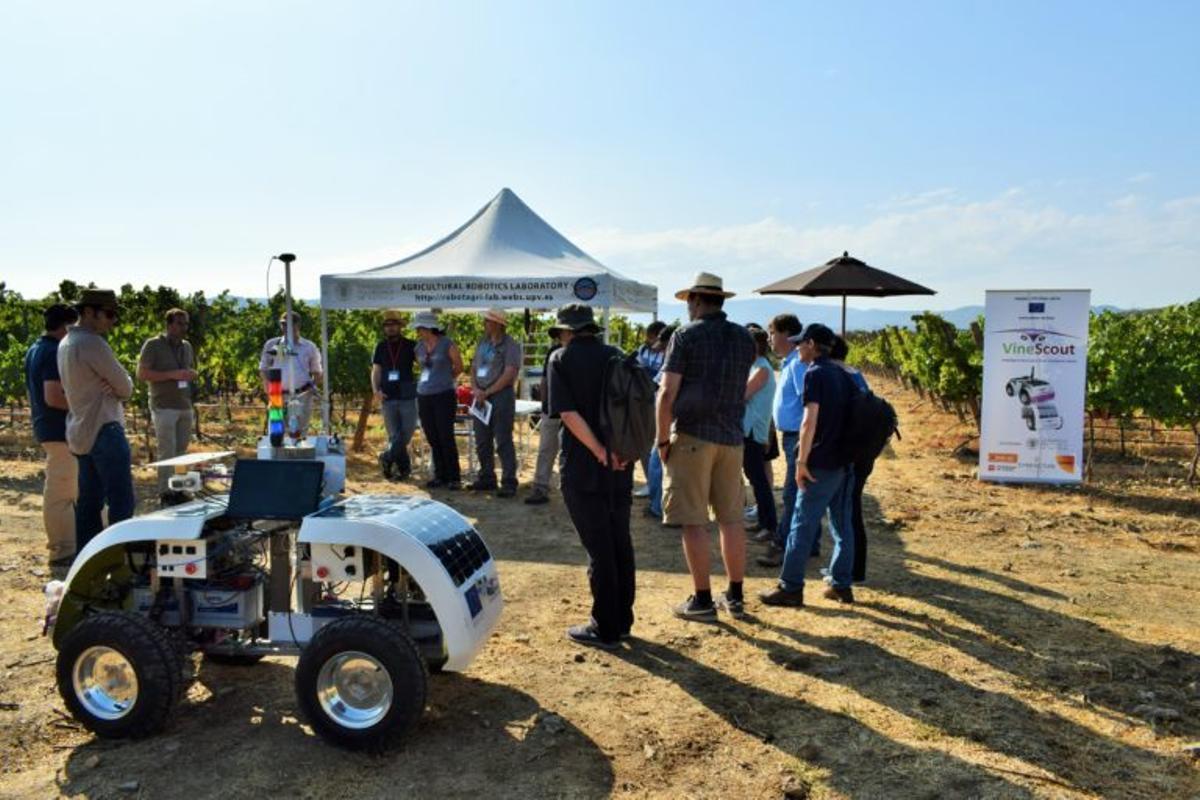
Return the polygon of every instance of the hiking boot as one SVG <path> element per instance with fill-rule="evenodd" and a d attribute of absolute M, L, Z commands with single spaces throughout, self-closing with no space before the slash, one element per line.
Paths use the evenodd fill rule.
<path fill-rule="evenodd" d="M 516 494 L 516 488 L 511 486 L 502 486 L 495 491 L 495 496 L 499 498 L 513 498 Z"/>
<path fill-rule="evenodd" d="M 603 640 L 593 625 L 578 625 L 567 628 L 566 637 L 577 644 L 594 647 L 606 650 L 614 650 L 619 648 L 619 641 Z"/>
<path fill-rule="evenodd" d="M 481 492 L 497 490 L 497 484 L 493 482 L 488 482 L 477 479 L 465 485 L 466 490 Z"/>
<path fill-rule="evenodd" d="M 447 486 L 446 482 L 438 478 L 434 478 L 425 482 L 424 488 L 429 489 L 442 488 Z"/>
<path fill-rule="evenodd" d="M 386 453 L 380 453 L 378 456 L 378 461 L 383 477 L 388 480 L 392 479 L 393 473 L 392 468 L 393 466 Z"/>
<path fill-rule="evenodd" d="M 772 544 L 764 555 L 756 558 L 756 562 L 759 566 L 771 568 L 779 567 L 782 565 L 785 552 L 784 549 L 776 545 Z"/>
<path fill-rule="evenodd" d="M 724 592 L 714 600 L 714 604 L 717 608 L 724 611 L 734 618 L 739 619 L 743 618 L 745 614 L 744 600 L 742 598 L 734 599 L 729 596 L 728 592 Z"/>
<path fill-rule="evenodd" d="M 846 604 L 853 604 L 855 601 L 852 588 L 841 588 L 830 585 L 823 591 L 822 596 L 827 599 Z"/>
<path fill-rule="evenodd" d="M 524 503 L 528 505 L 540 505 L 547 504 L 549 501 L 548 493 L 544 489 L 536 488 L 524 499 Z"/>
<path fill-rule="evenodd" d="M 759 593 L 759 598 L 762 603 L 773 606 L 794 607 L 803 607 L 803 589 L 792 591 L 786 589 L 778 584 L 773 588 Z"/>
<path fill-rule="evenodd" d="M 713 622 L 717 621 L 717 612 L 715 604 L 700 604 L 693 594 L 684 602 L 672 607 L 672 613 L 678 618 L 690 621 Z"/>

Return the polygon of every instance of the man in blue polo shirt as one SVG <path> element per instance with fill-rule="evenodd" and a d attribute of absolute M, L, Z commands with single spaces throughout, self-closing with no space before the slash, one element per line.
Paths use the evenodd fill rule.
<path fill-rule="evenodd" d="M 820 534 L 822 518 L 828 509 L 830 516 L 830 530 L 834 545 L 830 569 L 831 584 L 823 596 L 844 603 L 853 603 L 852 576 L 854 561 L 854 538 L 851 514 L 854 475 L 841 444 L 851 397 L 857 390 L 847 373 L 829 358 L 834 341 L 834 333 L 824 325 L 810 324 L 798 338 L 800 355 L 809 365 L 803 379 L 802 400 L 804 408 L 793 480 L 802 486 L 792 518 L 778 586 L 759 595 L 767 605 L 802 606 L 805 568 L 814 541 Z"/>
<path fill-rule="evenodd" d="M 775 316 L 767 326 L 773 352 L 782 360 L 773 405 L 773 416 L 776 428 L 781 434 L 781 447 L 786 459 L 785 478 L 782 489 L 782 510 L 775 530 L 761 532 L 754 540 L 768 545 L 768 552 L 756 560 L 760 566 L 777 567 L 781 564 L 797 494 L 797 487 L 794 479 L 796 452 L 803 409 L 800 396 L 807 365 L 800 359 L 796 344 L 790 338 L 801 333 L 802 325 L 795 315 L 786 313 Z"/>
<path fill-rule="evenodd" d="M 30 405 L 34 436 L 46 454 L 45 478 L 43 500 L 43 518 L 47 536 L 48 556 L 52 567 L 68 567 L 76 552 L 75 531 L 75 505 L 78 494 L 78 465 L 66 442 L 67 403 L 57 364 L 58 343 L 66 336 L 68 326 L 78 321 L 78 313 L 68 305 L 54 304 L 44 311 L 45 334 L 27 350 L 24 365 L 25 379 Z"/>

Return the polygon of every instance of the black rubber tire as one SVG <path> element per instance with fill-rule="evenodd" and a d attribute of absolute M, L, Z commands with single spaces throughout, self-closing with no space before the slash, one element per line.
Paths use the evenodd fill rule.
<path fill-rule="evenodd" d="M 154 734 L 163 729 L 174 711 L 182 694 L 182 661 L 174 644 L 164 629 L 140 614 L 122 611 L 103 611 L 86 617 L 65 635 L 57 657 L 56 676 L 59 691 L 71 715 L 89 730 L 104 738 L 140 738 Z M 131 663 L 138 681 L 138 695 L 131 710 L 119 719 L 107 720 L 95 716 L 82 705 L 74 690 L 72 672 L 77 659 L 91 646 L 106 646 L 118 651 Z"/>
<path fill-rule="evenodd" d="M 360 614 L 336 620 L 322 627 L 312 638 L 301 654 L 295 673 L 295 686 L 299 706 L 317 733 L 332 743 L 351 749 L 381 750 L 389 737 L 406 733 L 423 714 L 426 703 L 428 678 L 427 666 L 415 642 L 396 624 L 371 614 Z M 368 728 L 352 729 L 341 725 L 323 710 L 317 696 L 317 680 L 323 666 L 330 658 L 348 650 L 356 650 L 372 656 L 387 670 L 393 686 L 392 706 L 380 721 Z"/>
<path fill-rule="evenodd" d="M 1032 431 L 1036 431 L 1036 425 L 1035 421 L 1033 417 L 1026 417 L 1025 422 L 1028 430 Z"/>
<path fill-rule="evenodd" d="M 1021 403 L 1025 405 L 1029 405 L 1031 399 L 1028 390 L 1023 388 L 1018 392 L 1018 396 Z"/>
<path fill-rule="evenodd" d="M 258 664 L 264 656 L 259 654 L 204 653 L 205 660 L 217 664 L 229 666 L 252 666 Z"/>
<path fill-rule="evenodd" d="M 1014 394 L 1014 390 L 1012 384 L 1006 384 L 1005 389 L 1007 396 L 1012 397 Z"/>

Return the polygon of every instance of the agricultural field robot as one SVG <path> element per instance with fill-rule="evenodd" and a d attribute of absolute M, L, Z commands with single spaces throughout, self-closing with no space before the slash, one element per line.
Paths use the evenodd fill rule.
<path fill-rule="evenodd" d="M 336 438 L 323 436 L 284 447 L 272 446 L 265 436 L 256 459 L 236 460 L 226 492 L 205 491 L 213 476 L 187 470 L 206 464 L 219 473 L 233 453 L 193 454 L 162 462 L 182 474 L 172 483 L 194 490 L 191 501 L 111 525 L 82 548 L 62 585 L 49 588 L 46 625 L 57 653 L 57 686 L 70 713 L 91 731 L 105 738 L 146 737 L 164 729 L 191 681 L 194 653 L 216 663 L 251 665 L 266 656 L 296 655 L 295 688 L 300 709 L 318 735 L 349 748 L 377 748 L 415 724 L 424 710 L 429 672 L 462 670 L 471 662 L 498 622 L 503 605 L 495 563 L 481 536 L 467 519 L 449 507 L 426 497 L 397 495 L 342 495 L 346 459 Z"/>

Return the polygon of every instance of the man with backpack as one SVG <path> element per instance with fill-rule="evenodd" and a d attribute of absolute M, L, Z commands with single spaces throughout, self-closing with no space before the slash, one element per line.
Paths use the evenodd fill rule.
<path fill-rule="evenodd" d="M 759 594 L 765 605 L 803 607 L 804 572 L 813 542 L 820 534 L 822 518 L 828 509 L 830 516 L 830 532 L 834 542 L 830 571 L 831 582 L 823 596 L 844 603 L 853 603 L 852 576 L 854 557 L 854 538 L 851 517 L 853 481 L 853 468 L 842 441 L 853 395 L 858 391 L 845 371 L 829 359 L 835 336 L 828 327 L 814 322 L 797 337 L 801 357 L 810 364 L 804 375 L 802 393 L 803 413 L 794 475 L 788 477 L 796 481 L 799 491 L 786 544 L 781 572 L 777 587 Z"/>
<path fill-rule="evenodd" d="M 633 621 L 635 566 L 630 530 L 632 478 L 630 463 L 649 447 L 646 440 L 621 447 L 625 455 L 614 452 L 616 433 L 605 403 L 609 395 L 614 364 L 624 365 L 623 353 L 597 339 L 598 330 L 591 307 L 570 303 L 557 312 L 557 327 L 570 332 L 569 342 L 549 357 L 547 387 L 549 415 L 562 423 L 561 491 L 567 510 L 589 557 L 589 581 L 593 600 L 590 622 L 569 628 L 566 637 L 579 644 L 607 649 L 617 648 L 621 638 L 629 634 Z M 633 362 L 628 369 L 645 378 L 644 371 Z M 622 419 L 619 429 L 627 427 Z"/>
<path fill-rule="evenodd" d="M 701 272 L 690 287 L 675 294 L 687 303 L 690 322 L 676 330 L 667 350 L 657 405 L 657 449 L 667 472 L 664 493 L 664 523 L 681 525 L 684 552 L 696 592 L 672 611 L 685 620 L 715 621 L 718 604 L 735 617 L 744 614 L 743 581 L 745 565 L 744 490 L 742 478 L 746 382 L 757 351 L 753 339 L 743 326 L 728 321 L 721 307 L 733 293 L 724 290 L 721 277 Z M 709 540 L 706 532 L 711 508 L 720 529 L 721 549 L 730 586 L 715 604 L 710 587 Z"/>

